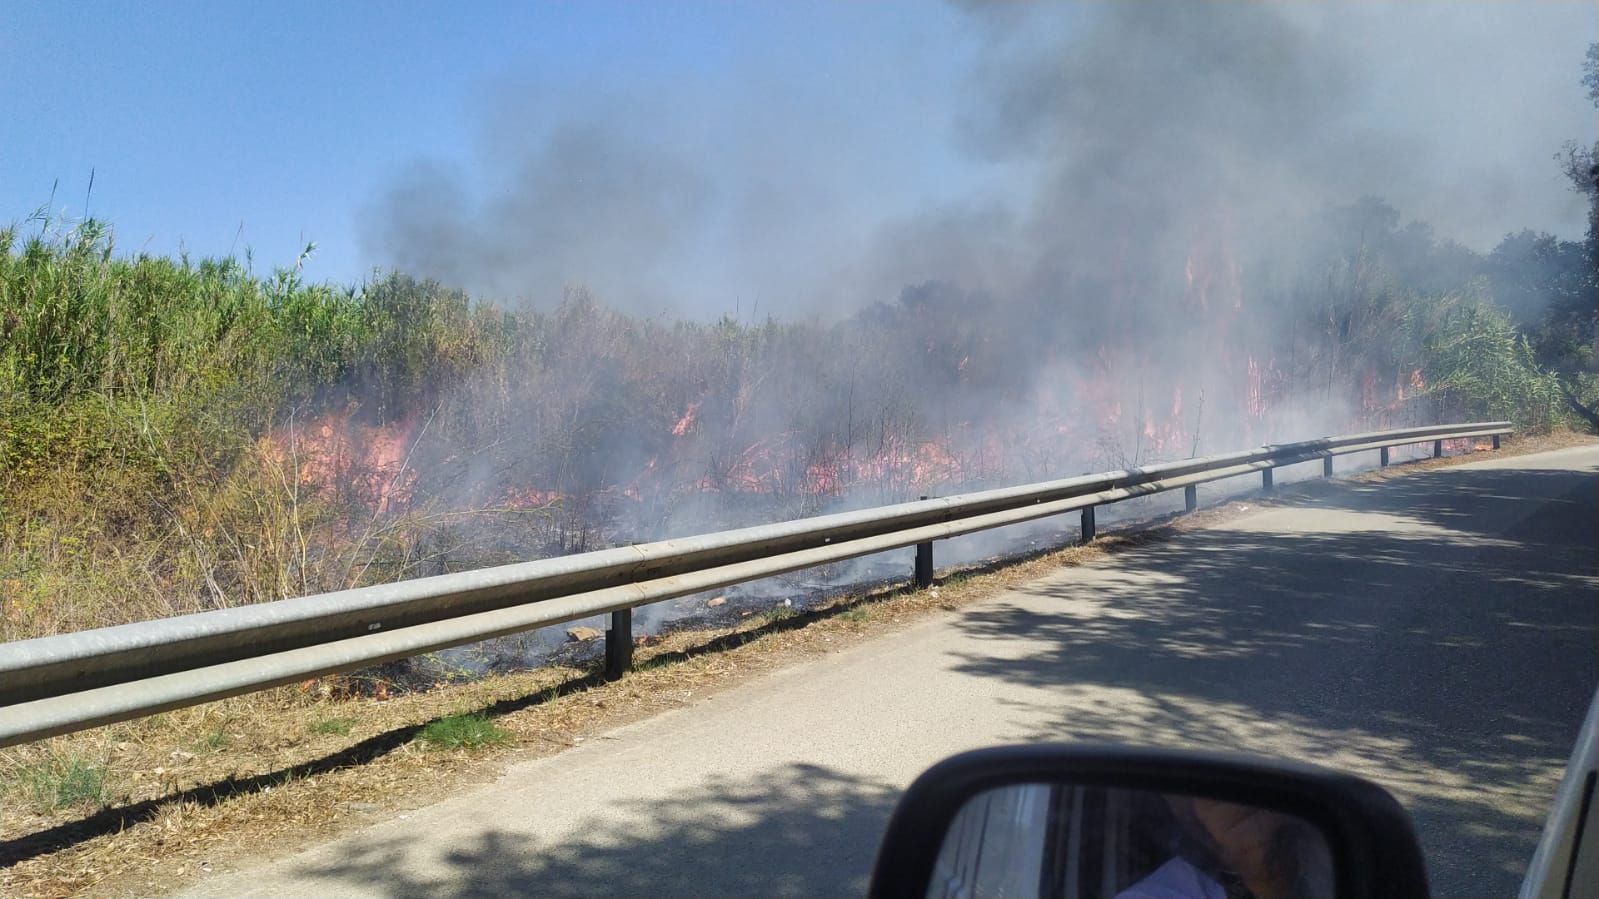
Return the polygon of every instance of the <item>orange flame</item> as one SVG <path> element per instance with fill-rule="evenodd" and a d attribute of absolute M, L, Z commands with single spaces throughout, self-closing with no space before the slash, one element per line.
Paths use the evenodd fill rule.
<path fill-rule="evenodd" d="M 672 429 L 672 434 L 677 437 L 682 437 L 688 434 L 695 424 L 700 401 L 696 401 L 688 404 L 683 415 Z"/>
<path fill-rule="evenodd" d="M 306 428 L 285 427 L 263 439 L 262 449 L 276 465 L 294 464 L 299 485 L 309 487 L 322 496 L 353 500 L 385 512 L 412 499 L 418 474 L 406 465 L 417 427 L 414 415 L 387 425 L 355 424 L 351 413 L 328 412 L 317 418 Z"/>

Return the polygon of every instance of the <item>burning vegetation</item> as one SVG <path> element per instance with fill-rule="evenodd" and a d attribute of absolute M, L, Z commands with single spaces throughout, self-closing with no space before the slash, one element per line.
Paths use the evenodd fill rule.
<path fill-rule="evenodd" d="M 461 280 L 481 293 L 398 272 L 355 286 L 304 283 L 297 267 L 260 277 L 236 261 L 117 256 L 104 224 L 42 221 L 0 235 L 0 638 L 12 639 L 913 498 L 1037 480 L 1336 432 L 1455 419 L 1513 418 L 1524 431 L 1598 420 L 1592 364 L 1599 232 L 1577 242 L 1526 231 L 1478 254 L 1370 197 L 1349 201 L 1348 140 L 1321 127 L 1356 94 L 1348 61 L 1267 7 L 1227 7 L 1226 14 L 1144 4 L 1108 7 L 1070 48 L 998 38 L 980 66 L 982 102 L 968 124 L 972 153 L 1023 158 L 1029 201 L 1013 209 L 954 209 L 884 226 L 850 270 L 845 311 L 824 315 L 804 306 L 763 317 L 640 314 L 636 296 L 550 283 L 547 261 L 602 258 L 556 244 L 590 239 L 540 218 L 572 211 L 541 200 L 556 182 L 600 233 L 614 213 L 633 222 L 618 234 L 648 244 L 660 229 L 695 229 L 696 201 L 664 182 L 696 182 L 692 173 L 610 144 L 615 129 L 566 131 L 519 162 L 508 214 L 428 220 L 437 208 L 472 210 L 472 201 L 403 183 L 380 206 L 395 257 L 437 275 L 424 235 L 459 264 L 484 255 Z M 1571 147 L 1568 172 L 1585 200 L 1599 204 L 1590 149 Z M 658 200 L 641 216 L 615 192 L 619 182 Z M 605 280 L 605 272 L 558 272 L 565 281 Z"/>
<path fill-rule="evenodd" d="M 978 314 L 996 301 L 941 282 L 924 283 L 838 322 L 665 322 L 624 315 L 575 290 L 551 312 L 494 308 L 432 283 L 394 276 L 356 291 L 254 278 L 226 262 L 188 266 L 161 259 L 120 260 L 88 225 L 51 240 L 43 235 L 0 257 L 14 322 L 6 343 L 4 513 L 0 561 L 8 639 L 899 500 L 1081 473 L 1313 434 L 1459 418 L 1514 417 L 1523 428 L 1552 428 L 1566 421 L 1559 383 L 1480 280 L 1491 258 L 1468 257 L 1456 287 L 1429 293 L 1402 285 L 1368 242 L 1328 259 L 1289 319 L 1261 336 L 1252 323 L 1272 312 L 1240 270 L 1239 296 L 1218 302 L 1215 281 L 1180 305 L 1203 340 L 1145 346 L 1125 337 L 1092 342 L 1061 320 L 1014 328 L 1015 317 Z M 1173 265 L 1185 281 L 1199 266 L 1180 256 Z M 1192 369 L 1168 364 L 1172 356 L 1204 360 Z"/>
<path fill-rule="evenodd" d="M 387 267 L 362 284 L 310 283 L 300 263 L 263 275 L 249 261 L 119 252 L 108 224 L 42 214 L 0 231 L 0 642 L 836 511 L 1138 465 L 1326 434 L 1454 420 L 1512 419 L 1521 433 L 1599 427 L 1599 143 L 1506 156 L 1508 166 L 1566 178 L 1589 217 L 1585 236 L 1566 240 L 1545 217 L 1511 215 L 1506 184 L 1449 176 L 1444 137 L 1371 124 L 1395 86 L 1367 82 L 1365 42 L 1387 45 L 1417 73 L 1448 23 L 1428 12 L 1425 39 L 1403 42 L 1377 28 L 1318 31 L 1317 18 L 1399 15 L 1400 8 L 1155 1 L 1074 7 L 962 4 L 976 45 L 947 135 L 956 155 L 995 175 L 977 193 L 872 215 L 826 198 L 829 165 L 851 165 L 836 114 L 805 116 L 803 92 L 765 91 L 692 154 L 647 107 L 685 121 L 717 118 L 692 104 L 580 98 L 582 116 L 523 128 L 528 109 L 489 102 L 475 182 L 425 160 L 393 181 L 364 214 L 368 257 Z M 294 707 L 265 716 L 314 740 L 247 747 L 245 762 L 203 758 L 232 738 L 212 714 L 250 718 L 259 707 L 242 698 L 109 740 L 100 759 L 161 777 L 133 788 L 167 821 L 143 856 L 167 858 L 192 807 L 171 776 L 234 787 L 237 764 L 312 771 L 319 815 L 361 765 L 321 772 L 330 736 L 350 737 L 352 720 Z M 396 696 L 367 719 L 386 735 L 490 689 L 476 675 L 537 660 L 582 661 L 600 630 L 576 628 L 560 653 L 532 634 L 299 686 L 308 697 Z M 651 700 L 649 686 L 728 674 L 683 632 L 641 651 L 690 661 L 636 672 L 618 703 L 566 693 L 551 671 L 517 672 L 512 691 L 545 696 L 522 714 L 540 742 Z M 108 767 L 39 743 L 0 780 L 0 791 L 66 820 L 112 802 Z M 800 610 L 756 584 L 639 609 L 637 622 L 741 623 L 731 644 L 810 631 L 774 626 Z M 804 573 L 811 599 L 879 575 L 860 560 Z M 818 646 L 880 612 L 856 601 L 811 638 Z M 962 593 L 950 583 L 895 600 L 928 609 Z M 74 885 L 116 871 L 66 852 Z M 1581 82 L 1599 107 L 1599 45 L 1593 46 Z M 1482 7 L 1468 14 L 1527 18 L 1524 7 Z M 1482 221 L 1535 227 L 1484 238 Z M 461 679 L 471 690 L 406 691 Z"/>

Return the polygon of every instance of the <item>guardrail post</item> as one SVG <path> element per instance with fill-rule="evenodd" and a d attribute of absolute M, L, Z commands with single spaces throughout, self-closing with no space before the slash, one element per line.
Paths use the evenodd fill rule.
<path fill-rule="evenodd" d="M 932 585 L 934 578 L 933 547 L 932 541 L 916 544 L 916 549 L 913 576 L 913 581 L 915 589 L 924 589 Z M 919 498 L 924 501 L 929 498 L 924 495 Z"/>
<path fill-rule="evenodd" d="M 631 630 L 632 608 L 616 610 L 610 613 L 609 625 L 605 633 L 605 677 L 609 680 L 620 679 L 632 667 L 633 641 Z"/>
<path fill-rule="evenodd" d="M 1440 458 L 1444 455 L 1443 446 L 1443 441 L 1440 439 L 1434 441 L 1433 450 L 1433 458 Z"/>
<path fill-rule="evenodd" d="M 1380 467 L 1387 467 L 1390 463 L 1390 455 L 1388 447 L 1382 447 L 1380 450 Z"/>
<path fill-rule="evenodd" d="M 1492 449 L 1496 451 L 1501 449 L 1501 435 L 1497 434 L 1492 435 Z"/>
<path fill-rule="evenodd" d="M 1197 487 L 1194 485 L 1189 485 L 1184 488 L 1185 509 L 1185 513 L 1192 514 L 1197 508 Z"/>
<path fill-rule="evenodd" d="M 1332 478 L 1334 473 L 1334 463 L 1332 454 L 1324 457 L 1323 462 L 1323 474 L 1324 478 Z"/>
<path fill-rule="evenodd" d="M 1080 543 L 1085 544 L 1090 542 L 1096 537 L 1095 506 L 1089 506 L 1082 509 L 1081 514 Z"/>
<path fill-rule="evenodd" d="M 1263 491 L 1270 492 L 1274 490 L 1273 469 L 1269 467 L 1262 469 L 1262 477 Z"/>
<path fill-rule="evenodd" d="M 934 580 L 933 547 L 932 542 L 916 543 L 916 550 L 914 572 L 914 584 L 917 589 L 922 589 L 931 586 Z"/>

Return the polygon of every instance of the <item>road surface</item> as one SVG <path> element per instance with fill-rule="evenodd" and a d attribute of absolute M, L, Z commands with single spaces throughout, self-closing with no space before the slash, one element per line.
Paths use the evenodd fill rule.
<path fill-rule="evenodd" d="M 887 637 L 732 688 L 701 703 L 628 726 L 556 756 L 513 765 L 499 781 L 307 852 L 197 884 L 192 896 L 494 896 L 514 894 L 849 895 L 863 891 L 884 821 L 904 784 L 950 752 L 999 742 L 1090 739 L 1242 750 L 1306 760 L 1372 777 L 1394 791 L 1416 818 L 1438 895 L 1509 895 L 1519 883 L 1599 671 L 1599 447 L 1589 446 L 1430 471 L 1376 483 L 1352 483 L 1058 574 Z"/>

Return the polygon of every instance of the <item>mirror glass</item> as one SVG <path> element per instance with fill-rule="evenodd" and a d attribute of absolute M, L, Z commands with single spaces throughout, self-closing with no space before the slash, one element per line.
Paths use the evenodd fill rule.
<path fill-rule="evenodd" d="M 1333 863 L 1326 839 L 1316 827 L 1293 815 L 1198 796 L 1068 784 L 1017 784 L 979 793 L 961 808 L 945 836 L 928 891 L 928 897 L 1010 897 L 1170 899 L 1268 899 L 1335 895 Z"/>

